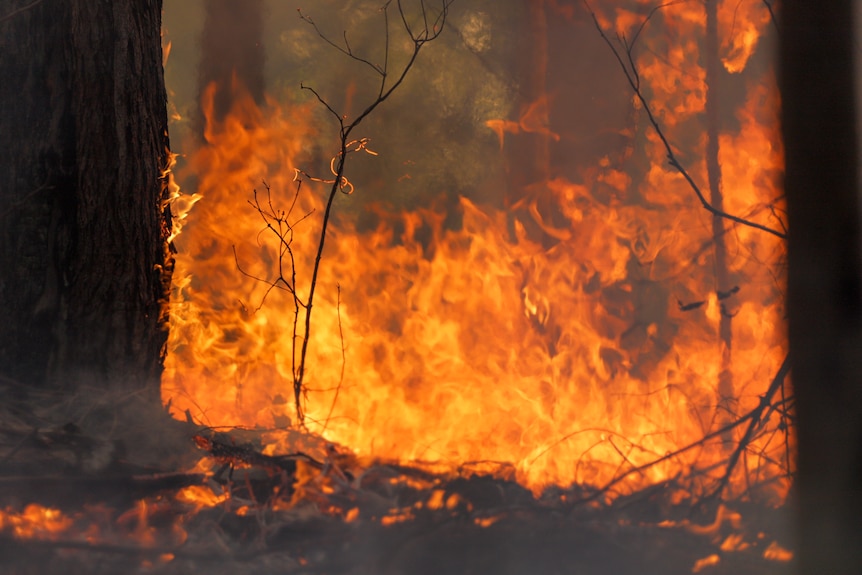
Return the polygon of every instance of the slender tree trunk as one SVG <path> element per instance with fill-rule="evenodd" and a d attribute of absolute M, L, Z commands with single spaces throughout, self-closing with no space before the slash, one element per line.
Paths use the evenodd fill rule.
<path fill-rule="evenodd" d="M 161 57 L 161 0 L 7 0 L 0 5 L 0 129 L 4 149 L 0 161 L 0 376 L 30 385 L 47 385 L 74 388 L 82 384 L 142 389 L 157 400 L 166 333 L 166 303 L 172 262 L 166 241 L 170 226 L 165 173 L 169 158 L 165 91 Z"/>
<path fill-rule="evenodd" d="M 533 123 L 540 131 L 525 134 L 531 153 L 521 159 L 527 166 L 529 178 L 527 184 L 547 182 L 550 177 L 550 142 L 548 136 L 541 132 L 542 128 L 547 129 L 550 124 L 549 106 L 547 90 L 549 47 L 547 12 L 544 0 L 532 0 L 529 4 L 529 19 L 531 43 L 531 56 L 527 76 L 528 85 L 525 93 L 529 110 L 527 116 L 522 122 L 528 130 Z"/>
<path fill-rule="evenodd" d="M 799 556 L 801 573 L 838 575 L 862 573 L 862 268 L 855 108 L 853 65 L 853 4 L 850 0 L 823 2 L 799 0 L 782 4 L 781 83 L 786 159 L 786 183 L 789 225 L 789 305 L 790 353 L 798 417 Z"/>
<path fill-rule="evenodd" d="M 505 204 L 507 208 L 516 207 L 527 232 L 536 239 L 550 240 L 536 221 L 537 217 L 549 226 L 553 225 L 552 219 L 556 212 L 556 207 L 544 184 L 550 179 L 550 140 L 549 136 L 550 114 L 547 90 L 547 80 L 549 53 L 547 10 L 544 0 L 531 0 L 526 7 L 526 28 L 529 39 L 519 73 L 520 82 L 519 132 L 507 141 L 506 166 L 509 179 Z M 517 215 L 510 213 L 510 225 Z"/>
<path fill-rule="evenodd" d="M 263 104 L 265 95 L 263 32 L 263 0 L 207 0 L 206 13 L 201 40 L 202 57 L 200 67 L 199 85 L 201 93 L 214 83 L 215 89 L 213 100 L 215 119 L 222 120 L 229 112 L 236 97 L 242 94 L 249 94 L 258 105 Z"/>
<path fill-rule="evenodd" d="M 707 0 L 705 4 L 706 10 L 706 98 L 705 107 L 707 127 L 706 162 L 711 206 L 718 211 L 724 212 L 721 167 L 719 161 L 719 124 L 720 112 L 719 81 L 721 70 L 719 55 L 717 0 Z M 718 402 L 724 409 L 725 420 L 718 425 L 729 423 L 735 411 L 730 403 L 734 400 L 733 376 L 731 368 L 732 362 L 732 316 L 726 308 L 725 302 L 721 302 L 719 324 L 719 346 L 720 365 L 718 387 Z M 714 215 L 712 219 L 715 277 L 715 289 L 718 294 L 727 293 L 731 287 L 728 270 L 725 221 L 723 217 Z"/>

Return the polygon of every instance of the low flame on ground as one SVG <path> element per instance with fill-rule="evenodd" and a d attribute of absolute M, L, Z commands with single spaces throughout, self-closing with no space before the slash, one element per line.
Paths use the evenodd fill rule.
<path fill-rule="evenodd" d="M 20 514 L 8 508 L 4 511 L 0 511 L 0 532 L 10 532 L 15 538 L 26 539 L 36 538 L 41 539 L 50 539 L 64 532 L 73 524 L 73 520 L 65 515 L 59 510 L 46 507 L 36 504 L 28 504 Z"/>
<path fill-rule="evenodd" d="M 763 556 L 767 559 L 782 562 L 787 562 L 792 560 L 794 556 L 793 552 L 786 549 L 781 546 L 777 542 L 773 541 L 764 551 Z"/>
<path fill-rule="evenodd" d="M 177 493 L 176 498 L 178 501 L 202 507 L 213 507 L 225 501 L 229 498 L 229 493 L 225 492 L 217 494 L 208 486 L 191 486 L 184 488 Z"/>
<path fill-rule="evenodd" d="M 10 507 L 0 511 L 0 534 L 20 540 L 62 542 L 72 548 L 89 544 L 121 545 L 130 544 L 143 548 L 175 547 L 183 544 L 188 536 L 182 525 L 183 521 L 175 516 L 176 512 L 171 501 L 158 499 L 136 501 L 133 507 L 122 513 L 104 506 L 86 506 L 72 513 L 66 513 L 58 509 L 31 503 L 21 510 Z M 150 520 L 158 517 L 157 526 Z M 171 521 L 159 517 L 162 513 Z M 170 561 L 162 556 L 162 561 Z"/>
<path fill-rule="evenodd" d="M 784 247 L 779 239 L 739 225 L 727 234 L 730 273 L 737 284 L 732 294 L 715 293 L 710 220 L 685 181 L 668 163 L 655 133 L 646 133 L 650 167 L 636 181 L 607 158 L 576 181 L 556 178 L 534 187 L 524 206 L 554 242 L 537 242 L 520 222 L 461 197 L 458 207 L 464 223 L 458 230 L 444 227 L 444 214 L 429 208 L 401 214 L 380 213 L 377 228 L 358 230 L 345 218 L 330 230 L 314 309 L 305 405 L 308 429 L 369 457 L 430 463 L 446 469 L 507 473 L 537 493 L 549 485 L 606 484 L 635 469 L 613 492 L 619 494 L 684 477 L 691 496 L 703 495 L 725 471 L 724 463 L 744 431 L 739 428 L 645 469 L 638 468 L 699 441 L 728 419 L 755 409 L 785 355 L 780 264 Z M 271 102 L 261 110 L 248 98 L 238 100 L 229 116 L 219 123 L 212 115 L 212 89 L 204 95 L 206 144 L 190 156 L 188 177 L 196 179 L 195 193 L 180 200 L 195 208 L 178 242 L 168 359 L 162 388 L 174 414 L 214 425 L 287 427 L 293 416 L 292 398 L 294 318 L 290 295 L 254 278 L 275 279 L 279 244 L 249 203 L 254 189 L 270 184 L 276 209 L 288 209 L 296 194 L 295 168 L 302 169 L 313 134 L 308 107 Z M 772 79 L 754 81 L 736 130 L 722 134 L 721 152 L 726 210 L 773 226 L 782 163 Z M 694 33 L 704 25 L 698 6 L 680 7 L 666 20 L 676 36 L 662 59 L 645 52 L 639 64 L 660 121 L 672 132 L 703 113 L 705 93 Z M 772 417 L 749 444 L 728 483 L 732 496 L 755 489 L 779 502 L 789 486 L 787 458 L 793 445 L 778 417 Z M 325 190 L 308 181 L 299 192 L 292 222 L 298 221 L 292 237 L 300 298 L 307 292 Z M 736 28 L 723 48 L 728 71 L 742 71 L 764 25 L 762 19 Z M 717 327 L 721 314 L 733 314 L 733 396 L 718 396 L 721 356 Z M 539 130 L 526 118 L 487 120 L 501 139 Z M 566 225 L 545 223 L 535 201 L 540 196 L 558 209 Z M 705 162 L 693 160 L 689 173 L 705 182 Z M 703 157 L 703 138 L 693 141 L 691 158 Z M 296 451 L 296 443 L 272 438 L 282 451 Z"/>
<path fill-rule="evenodd" d="M 701 559 L 696 562 L 692 569 L 692 573 L 698 573 L 702 571 L 706 568 L 710 566 L 718 565 L 721 559 L 719 555 L 715 554 L 711 554 Z"/>

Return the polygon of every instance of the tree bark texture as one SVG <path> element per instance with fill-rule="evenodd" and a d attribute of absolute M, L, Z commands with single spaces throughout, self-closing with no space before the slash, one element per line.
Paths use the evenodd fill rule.
<path fill-rule="evenodd" d="M 852 0 L 837 0 L 827 3 L 808 0 L 782 2 L 781 61 L 782 116 L 786 150 L 786 188 L 790 234 L 788 292 L 790 351 L 798 417 L 799 560 L 802 573 L 856 574 L 862 567 L 862 259 L 860 253 L 860 219 L 854 89 Z"/>
<path fill-rule="evenodd" d="M 71 387 L 90 385 L 145 389 L 157 397 L 167 329 L 166 306 L 172 261 L 167 243 L 170 222 L 165 171 L 169 160 L 166 103 L 161 51 L 161 0 L 5 0 L 0 3 L 0 137 L 3 141 L 0 169 L 0 376 L 26 384 Z"/>

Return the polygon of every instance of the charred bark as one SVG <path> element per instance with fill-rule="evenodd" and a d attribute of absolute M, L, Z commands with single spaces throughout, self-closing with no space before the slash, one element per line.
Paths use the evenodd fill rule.
<path fill-rule="evenodd" d="M 30 385 L 49 385 L 66 389 L 89 385 L 144 389 L 157 399 L 166 335 L 165 303 L 170 283 L 171 257 L 166 243 L 170 226 L 165 172 L 169 161 L 165 91 L 161 56 L 161 0 L 94 2 L 90 0 L 10 0 L 0 7 L 0 129 L 4 150 L 0 164 L 0 376 Z"/>
<path fill-rule="evenodd" d="M 857 574 L 862 563 L 862 265 L 854 86 L 852 1 L 844 0 L 827 3 L 808 1 L 782 3 L 781 83 L 786 160 L 786 188 L 790 231 L 788 292 L 790 351 L 798 417 L 799 556 L 802 573 Z"/>

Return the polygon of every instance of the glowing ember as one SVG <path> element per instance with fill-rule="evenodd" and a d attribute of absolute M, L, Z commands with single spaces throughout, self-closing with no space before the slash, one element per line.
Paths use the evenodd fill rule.
<path fill-rule="evenodd" d="M 464 221 L 458 230 L 444 227 L 445 214 L 431 208 L 380 216 L 376 229 L 360 230 L 346 217 L 330 230 L 312 325 L 306 411 L 308 429 L 366 456 L 504 473 L 514 465 L 516 479 L 534 490 L 576 482 L 606 485 L 621 475 L 694 443 L 698 446 L 628 475 L 616 493 L 686 476 L 692 496 L 708 492 L 743 433 L 742 427 L 701 442 L 730 415 L 737 417 L 756 408 L 785 356 L 780 239 L 740 225 L 727 234 L 728 265 L 738 289 L 729 294 L 715 293 L 710 219 L 681 175 L 669 165 L 655 132 L 647 131 L 643 143 L 648 166 L 628 174 L 609 157 L 574 180 L 556 176 L 536 187 L 523 205 L 553 242 L 538 242 L 517 219 L 463 197 L 455 207 Z M 205 144 L 191 156 L 187 176 L 196 180 L 194 194 L 183 198 L 194 208 L 179 238 L 168 358 L 162 392 L 176 417 L 190 416 L 211 425 L 285 427 L 293 416 L 291 358 L 294 323 L 292 299 L 255 278 L 273 279 L 280 249 L 248 201 L 268 182 L 276 209 L 288 209 L 296 194 L 295 169 L 303 169 L 315 132 L 308 106 L 271 101 L 261 110 L 248 98 L 239 100 L 222 123 L 213 120 L 212 89 L 204 95 Z M 704 110 L 704 74 L 697 51 L 705 22 L 700 4 L 678 4 L 661 12 L 673 41 L 664 46 L 645 29 L 638 41 L 657 43 L 637 60 L 659 120 L 686 150 L 691 175 L 705 181 L 704 139 L 691 130 Z M 773 79 L 769 76 L 753 81 L 736 127 L 720 135 L 726 211 L 772 226 L 782 165 Z M 784 497 L 789 443 L 775 417 L 751 440 L 728 483 L 733 494 L 758 486 Z M 305 295 L 319 231 L 322 189 L 307 181 L 298 194 L 295 225 L 292 249 L 296 259 L 298 294 Z M 766 23 L 761 9 L 740 14 L 721 47 L 727 70 L 742 72 Z M 555 142 L 565 130 L 535 121 L 538 106 L 546 119 L 549 99 L 541 99 L 520 118 L 483 118 L 479 124 L 496 131 L 502 149 L 523 133 L 542 134 Z M 717 330 L 722 313 L 733 314 L 733 395 L 719 398 L 720 351 Z M 643 22 L 627 11 L 616 27 L 631 31 Z M 187 491 L 188 501 L 219 501 L 220 495 Z M 410 508 L 393 510 L 385 524 L 410 519 Z M 559 212 L 553 223 L 544 220 L 537 199 Z M 427 506 L 450 506 L 436 490 Z M 314 479 L 300 470 L 298 491 Z M 698 563 L 696 570 L 718 561 L 711 556 Z"/>
<path fill-rule="evenodd" d="M 701 559 L 696 562 L 692 569 L 692 573 L 699 573 L 707 567 L 719 564 L 720 562 L 720 556 L 716 554 L 712 554 L 708 556 Z"/>
<path fill-rule="evenodd" d="M 793 559 L 794 553 L 780 546 L 777 542 L 773 541 L 764 551 L 763 556 L 767 559 L 774 561 L 787 562 Z"/>
<path fill-rule="evenodd" d="M 61 511 L 35 504 L 29 504 L 22 512 L 18 513 L 10 509 L 0 512 L 0 532 L 9 531 L 15 538 L 24 539 L 36 538 L 41 539 L 51 539 L 65 532 L 73 523 L 72 519 L 64 515 Z"/>

